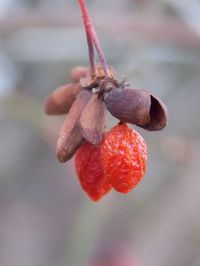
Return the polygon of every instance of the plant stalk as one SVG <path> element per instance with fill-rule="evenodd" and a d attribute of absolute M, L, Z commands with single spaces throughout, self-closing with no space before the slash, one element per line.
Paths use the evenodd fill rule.
<path fill-rule="evenodd" d="M 91 68 L 94 72 L 96 69 L 95 65 L 94 54 L 93 45 L 95 46 L 100 62 L 101 63 L 105 73 L 105 77 L 109 77 L 109 69 L 102 49 L 93 25 L 87 7 L 85 3 L 85 0 L 78 0 L 81 9 L 83 20 L 83 21 L 87 37 L 87 40 L 89 49 L 89 53 Z"/>

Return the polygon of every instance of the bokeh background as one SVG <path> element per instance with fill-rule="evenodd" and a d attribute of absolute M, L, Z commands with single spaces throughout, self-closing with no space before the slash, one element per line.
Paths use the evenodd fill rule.
<path fill-rule="evenodd" d="M 92 203 L 81 189 L 75 173 L 73 160 L 63 165 L 56 160 L 55 149 L 57 136 L 64 117 L 47 117 L 42 110 L 45 97 L 57 87 L 70 81 L 69 71 L 74 65 L 88 65 L 88 52 L 79 9 L 76 0 L 0 0 L 0 266 L 167 266 L 200 266 L 200 260 L 200 148 L 200 0 L 87 0 L 88 6 L 108 61 L 116 68 L 120 78 L 126 76 L 129 83 L 138 88 L 148 88 L 163 99 L 168 106 L 170 119 L 165 131 L 152 133 L 139 130 L 145 138 L 148 145 L 149 153 L 147 174 L 139 186 L 131 194 L 123 195 L 113 192 L 97 203 Z M 117 122 L 110 118 L 109 126 Z"/>

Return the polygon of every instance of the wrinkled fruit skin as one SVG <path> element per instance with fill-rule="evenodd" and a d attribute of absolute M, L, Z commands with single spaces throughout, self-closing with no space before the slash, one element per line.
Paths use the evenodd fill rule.
<path fill-rule="evenodd" d="M 108 184 L 103 174 L 103 171 L 101 165 L 101 151 L 100 147 L 96 147 L 91 144 L 88 142 L 84 142 L 84 143 L 79 149 L 76 153 L 75 157 L 75 161 L 76 171 L 79 178 L 80 183 L 83 189 L 89 196 L 93 201 L 97 201 L 110 191 L 111 187 L 112 188 L 110 184 Z"/>
<path fill-rule="evenodd" d="M 96 147 L 88 142 L 86 141 L 78 150 L 75 157 L 75 164 L 77 173 L 82 187 L 93 201 L 97 201 L 111 190 L 112 186 L 117 191 L 121 193 L 128 193 L 136 186 L 143 177 L 146 171 L 147 149 L 145 142 L 138 132 L 128 127 L 124 122 L 123 124 L 119 124 L 111 129 L 108 133 L 104 133 L 102 142 L 100 146 Z"/>
<path fill-rule="evenodd" d="M 144 140 L 139 133 L 134 130 L 130 128 L 124 123 L 116 126 L 112 128 L 109 132 L 104 135 L 103 141 L 101 145 L 101 163 L 103 171 L 105 177 L 115 190 L 122 193 L 128 193 L 137 185 L 144 175 L 146 170 L 147 148 Z"/>

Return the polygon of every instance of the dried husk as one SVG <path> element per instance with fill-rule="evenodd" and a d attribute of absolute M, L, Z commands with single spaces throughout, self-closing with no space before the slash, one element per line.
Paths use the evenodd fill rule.
<path fill-rule="evenodd" d="M 91 75 L 89 72 L 87 73 L 83 76 L 80 78 L 80 83 L 83 88 L 85 88 L 90 87 L 93 82 L 93 80 Z"/>
<path fill-rule="evenodd" d="M 163 102 L 151 94 L 149 91 L 141 89 L 140 90 L 136 89 L 122 88 L 117 88 L 104 94 L 104 100 L 107 108 L 112 115 L 121 121 L 133 124 L 141 127 L 147 130 L 151 131 L 155 131 L 163 129 L 166 126 L 168 118 L 167 109 Z"/>
<path fill-rule="evenodd" d="M 103 99 L 98 99 L 98 95 L 93 95 L 88 102 L 82 113 L 79 121 L 82 134 L 84 138 L 92 144 L 94 145 L 98 145 L 101 143 L 103 132 L 105 128 L 106 118 L 106 110 L 105 103 L 101 100 Z"/>
<path fill-rule="evenodd" d="M 80 81 L 81 77 L 83 77 L 89 73 L 90 72 L 88 68 L 84 66 L 78 66 L 74 67 L 71 71 L 71 78 L 74 83 L 75 81 L 75 83 Z"/>
<path fill-rule="evenodd" d="M 56 89 L 53 93 L 48 96 L 45 102 L 45 112 L 49 115 L 58 115 L 68 113 L 72 105 L 76 98 L 76 95 L 80 92 L 82 88 L 80 84 L 78 83 L 74 84 L 70 84 L 64 85 Z"/>
<path fill-rule="evenodd" d="M 166 105 L 158 98 L 151 94 L 150 95 L 151 100 L 150 115 L 150 120 L 143 128 L 150 131 L 157 131 L 161 130 L 165 127 L 166 127 L 168 120 L 168 111 Z"/>
<path fill-rule="evenodd" d="M 78 122 L 82 111 L 91 97 L 91 92 L 85 90 L 85 91 L 80 92 L 77 97 L 71 108 L 69 113 L 67 116 L 61 129 L 59 138 L 57 144 L 57 157 L 60 162 L 65 162 L 70 159 L 71 159 L 74 154 L 76 151 L 80 146 L 84 140 L 84 139 L 81 133 Z"/>
<path fill-rule="evenodd" d="M 120 121 L 130 123 L 137 125 L 142 126 L 146 125 L 150 120 L 149 112 L 151 103 L 150 100 L 149 92 L 145 90 L 127 89 L 116 89 L 104 94 L 104 100 L 107 108 L 112 115 L 120 120 Z"/>

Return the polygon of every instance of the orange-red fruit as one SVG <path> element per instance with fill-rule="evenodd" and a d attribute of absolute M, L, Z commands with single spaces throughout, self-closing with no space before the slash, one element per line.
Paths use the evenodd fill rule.
<path fill-rule="evenodd" d="M 86 141 L 79 149 L 76 154 L 75 157 L 75 163 L 77 174 L 79 178 L 80 183 L 83 189 L 89 196 L 93 201 L 97 201 L 110 191 L 111 187 L 111 185 L 107 183 L 107 180 L 105 179 L 101 165 L 101 153 L 100 155 L 101 150 L 100 147 L 96 147 Z"/>
<path fill-rule="evenodd" d="M 103 171 L 105 177 L 115 190 L 122 193 L 128 193 L 135 187 L 145 174 L 146 167 L 147 153 L 147 148 L 144 140 L 139 133 L 132 129 L 127 126 L 128 125 L 124 123 L 116 126 L 112 128 L 109 132 L 105 134 L 101 147 L 101 163 Z"/>

